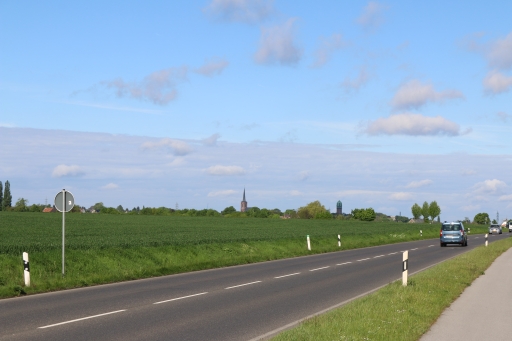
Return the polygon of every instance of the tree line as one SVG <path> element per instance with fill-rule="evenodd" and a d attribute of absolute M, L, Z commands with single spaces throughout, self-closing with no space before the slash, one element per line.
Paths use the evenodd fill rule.
<path fill-rule="evenodd" d="M 437 203 L 436 201 L 433 201 L 429 204 L 426 200 L 421 207 L 416 203 L 411 207 L 411 211 L 414 218 L 414 219 L 418 219 L 422 216 L 423 216 L 424 222 L 428 222 L 430 216 L 430 221 L 433 221 L 437 217 L 439 222 L 440 218 L 441 209 Z"/>

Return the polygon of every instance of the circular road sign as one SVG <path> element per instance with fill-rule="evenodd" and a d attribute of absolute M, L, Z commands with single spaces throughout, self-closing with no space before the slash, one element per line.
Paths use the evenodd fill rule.
<path fill-rule="evenodd" d="M 56 195 L 54 203 L 56 208 L 59 212 L 69 212 L 74 206 L 74 199 L 73 194 L 65 190 L 64 190 L 62 191 L 61 191 Z"/>

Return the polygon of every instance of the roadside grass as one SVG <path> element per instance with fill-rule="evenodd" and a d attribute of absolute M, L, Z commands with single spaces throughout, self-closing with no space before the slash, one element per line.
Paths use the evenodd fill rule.
<path fill-rule="evenodd" d="M 195 217 L 138 216 L 125 215 L 66 214 L 66 277 L 61 276 L 61 214 L 0 212 L 0 298 L 144 278 L 314 254 L 438 237 L 439 224 L 408 224 L 388 222 L 368 222 L 337 220 L 301 220 Z M 31 275 L 31 287 L 24 287 L 22 252 L 29 252 Z M 312 250 L 308 251 L 306 245 L 306 234 L 310 234 Z M 472 234 L 486 231 L 485 227 L 472 227 Z M 337 234 L 341 234 L 342 248 L 338 247 Z M 421 228 L 423 236 L 418 233 Z"/>
<path fill-rule="evenodd" d="M 512 246 L 512 237 L 492 243 L 487 247 L 482 246 L 410 277 L 408 287 L 403 287 L 401 281 L 397 281 L 369 295 L 351 302 L 325 314 L 314 317 L 300 324 L 296 328 L 285 331 L 272 339 L 273 341 L 332 340 L 418 340 L 432 325 L 446 308 L 477 278 L 483 274 L 496 258 Z"/>

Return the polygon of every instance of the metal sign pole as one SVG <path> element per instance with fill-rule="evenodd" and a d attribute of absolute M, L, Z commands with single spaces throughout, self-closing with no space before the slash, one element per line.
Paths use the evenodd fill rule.
<path fill-rule="evenodd" d="M 65 196 L 66 198 L 66 192 L 64 188 L 62 192 L 63 193 L 62 198 L 63 202 L 62 219 L 62 275 L 64 278 L 65 272 L 65 215 L 66 201 Z"/>

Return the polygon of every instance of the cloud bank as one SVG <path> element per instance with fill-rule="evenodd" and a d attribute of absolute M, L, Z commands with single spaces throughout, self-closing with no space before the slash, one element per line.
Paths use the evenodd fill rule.
<path fill-rule="evenodd" d="M 55 167 L 52 172 L 52 176 L 57 178 L 71 176 L 69 177 L 74 177 L 83 175 L 85 174 L 84 172 L 79 166 L 75 165 L 70 165 L 70 166 L 63 164 L 62 164 Z"/>
<path fill-rule="evenodd" d="M 173 154 L 179 156 L 183 156 L 190 153 L 194 150 L 190 145 L 183 141 L 167 138 L 165 138 L 155 142 L 151 141 L 152 142 L 146 142 L 141 145 L 142 149 L 147 150 L 152 150 L 157 149 L 166 148 L 170 149 Z"/>
<path fill-rule="evenodd" d="M 375 1 L 370 1 L 364 8 L 361 16 L 357 19 L 357 23 L 362 26 L 366 30 L 373 31 L 377 29 L 384 21 L 383 13 L 387 8 L 387 6 L 381 4 Z"/>
<path fill-rule="evenodd" d="M 487 94 L 497 94 L 505 92 L 509 90 L 512 86 L 512 76 L 508 77 L 498 71 L 494 70 L 495 71 L 490 71 L 484 79 L 483 82 L 484 89 Z"/>
<path fill-rule="evenodd" d="M 320 44 L 319 48 L 315 52 L 315 60 L 311 67 L 317 68 L 322 66 L 326 64 L 330 60 L 333 53 L 347 45 L 347 43 L 343 41 L 343 38 L 341 34 L 334 34 L 331 36 L 326 38 L 322 37 L 320 39 Z"/>
<path fill-rule="evenodd" d="M 424 84 L 417 80 L 411 80 L 400 87 L 395 94 L 392 103 L 393 108 L 398 109 L 404 109 L 419 108 L 430 102 L 439 103 L 451 99 L 463 99 L 464 95 L 460 92 L 456 90 L 448 90 L 440 92 L 436 91 L 431 84 Z"/>
<path fill-rule="evenodd" d="M 216 165 L 210 167 L 205 170 L 207 174 L 218 176 L 224 176 L 243 175 L 246 173 L 244 169 L 242 167 L 238 166 L 228 166 Z"/>
<path fill-rule="evenodd" d="M 422 136 L 433 136 L 437 135 L 456 136 L 461 134 L 459 125 L 440 116 L 432 117 L 424 116 L 420 114 L 410 113 L 404 113 L 400 114 L 395 114 L 385 118 L 380 118 L 374 121 L 369 122 L 363 132 L 369 135 L 399 135 Z"/>
<path fill-rule="evenodd" d="M 223 59 L 215 59 L 206 63 L 197 69 L 196 68 L 195 72 L 208 77 L 212 77 L 214 75 L 222 73 L 222 72 L 229 64 L 229 62 Z"/>

